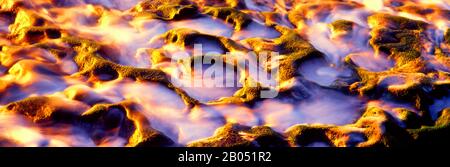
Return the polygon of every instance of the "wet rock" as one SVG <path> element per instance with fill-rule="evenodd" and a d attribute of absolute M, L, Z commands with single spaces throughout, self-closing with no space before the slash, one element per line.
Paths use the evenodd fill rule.
<path fill-rule="evenodd" d="M 314 48 L 309 42 L 304 39 L 298 34 L 290 29 L 286 29 L 283 27 L 278 27 L 278 30 L 283 34 L 278 38 L 273 41 L 277 47 L 281 55 L 286 55 L 285 59 L 280 60 L 279 81 L 285 81 L 299 74 L 296 72 L 301 61 L 307 58 L 316 57 L 321 57 L 324 55 Z"/>
<path fill-rule="evenodd" d="M 187 145 L 190 147 L 282 147 L 287 146 L 287 143 L 280 134 L 274 132 L 271 128 L 263 126 L 253 127 L 253 128 L 237 124 L 229 123 L 222 127 L 217 129 L 213 137 L 208 138 L 193 142 Z"/>
<path fill-rule="evenodd" d="M 370 43 L 374 48 L 375 50 L 387 53 L 392 58 L 396 61 L 396 65 L 400 66 L 404 65 L 421 57 L 421 54 L 423 46 L 421 40 L 422 35 L 423 37 L 423 32 L 428 24 L 424 22 L 410 19 L 403 17 L 386 14 L 377 13 L 368 17 L 368 21 L 369 25 L 373 27 L 371 32 L 372 36 Z"/>
<path fill-rule="evenodd" d="M 171 146 L 175 144 L 172 140 L 160 132 L 151 127 L 150 123 L 144 115 L 140 113 L 138 105 L 129 101 L 125 101 L 117 104 L 97 104 L 82 114 L 81 117 L 82 122 L 87 125 L 90 132 L 94 135 L 93 137 L 99 140 L 108 136 L 108 134 L 102 133 L 95 133 L 98 131 L 102 132 L 105 131 L 114 131 L 114 134 L 124 138 L 129 139 L 127 146 L 148 147 L 154 147 Z"/>
<path fill-rule="evenodd" d="M 236 31 L 238 31 L 246 27 L 252 20 L 248 15 L 234 8 L 228 7 L 204 7 L 204 9 L 203 13 L 209 15 L 213 16 L 213 17 L 221 19 L 230 24 L 234 25 Z"/>
<path fill-rule="evenodd" d="M 269 127 L 265 126 L 255 126 L 257 127 L 253 127 L 247 132 L 243 133 L 245 138 L 252 140 L 256 142 L 258 146 L 263 147 L 285 147 L 289 145 L 282 135 L 276 132 Z"/>
<path fill-rule="evenodd" d="M 373 36 L 370 42 L 375 49 L 376 50 L 384 52 L 390 55 L 394 59 L 396 60 L 396 64 L 399 66 L 403 65 L 420 57 L 421 56 L 422 46 L 420 39 L 421 32 L 417 30 L 394 30 L 382 28 L 378 29 L 372 31 Z"/>
<path fill-rule="evenodd" d="M 1 110 L 1 112 L 16 113 L 22 115 L 26 117 L 30 120 L 34 122 L 42 124 L 65 123 L 73 123 L 77 121 L 79 113 L 88 108 L 87 106 L 81 103 L 78 103 L 74 101 L 68 101 L 55 97 L 47 97 L 41 96 L 39 97 L 33 97 L 27 98 L 23 100 L 15 102 L 9 104 Z"/>
<path fill-rule="evenodd" d="M 134 133 L 130 140 L 130 142 L 127 146 L 142 147 L 162 147 L 175 146 L 174 142 L 169 138 L 161 133 L 154 130 L 144 129 L 146 130 L 141 130 L 138 132 Z"/>
<path fill-rule="evenodd" d="M 376 14 L 369 16 L 368 19 L 369 25 L 373 27 L 381 27 L 394 30 L 421 30 L 425 29 L 428 24 L 422 21 L 414 20 L 409 19 L 404 17 L 381 13 L 376 13 Z"/>
<path fill-rule="evenodd" d="M 159 49 L 156 49 L 154 50 L 149 51 L 151 56 L 151 60 L 152 64 L 158 64 L 162 62 L 168 62 L 172 60 L 168 57 L 166 55 L 163 50 Z"/>
<path fill-rule="evenodd" d="M 318 58 L 322 58 L 323 54 L 313 47 L 308 41 L 303 38 L 296 32 L 286 27 L 279 26 L 274 27 L 281 33 L 280 37 L 273 40 L 274 41 L 269 41 L 259 38 L 254 38 L 246 40 L 249 45 L 257 51 L 259 50 L 264 51 L 270 51 L 279 52 L 280 55 L 283 55 L 283 57 L 280 61 L 279 76 L 278 78 L 280 82 L 288 80 L 297 75 L 298 67 L 301 61 L 314 57 Z"/>
<path fill-rule="evenodd" d="M 225 52 L 231 50 L 240 49 L 237 43 L 234 42 L 226 38 L 222 37 L 218 37 L 210 35 L 200 33 L 197 31 L 190 29 L 182 28 L 178 28 L 180 29 L 173 29 L 169 31 L 162 35 L 164 38 L 166 43 L 176 44 L 176 45 L 187 48 L 194 48 L 195 43 L 196 44 L 200 44 L 204 45 L 209 44 L 216 46 Z"/>
<path fill-rule="evenodd" d="M 401 122 L 402 122 L 405 124 L 405 128 L 410 129 L 420 128 L 421 124 L 421 117 L 417 114 L 410 110 L 405 108 L 396 108 L 392 110 L 396 113 L 397 113 L 397 118 L 399 118 Z"/>
<path fill-rule="evenodd" d="M 149 10 L 152 11 L 157 9 L 161 6 L 168 5 L 188 5 L 192 4 L 188 1 L 186 0 L 145 0 L 141 2 L 132 9 L 132 11 L 135 11 L 140 12 Z"/>
<path fill-rule="evenodd" d="M 357 69 L 357 73 L 361 80 L 350 85 L 349 89 L 353 92 L 357 92 L 361 95 L 368 95 L 374 98 L 386 97 L 402 101 L 408 102 L 412 104 L 417 108 L 424 109 L 431 104 L 432 100 L 430 93 L 438 90 L 442 90 L 439 85 L 439 81 L 436 80 L 436 78 L 417 72 L 416 73 L 410 72 L 409 73 L 403 72 L 390 71 L 380 72 L 372 72 L 365 70 L 361 69 Z"/>
<path fill-rule="evenodd" d="M 262 14 L 265 18 L 265 25 L 269 26 L 273 26 L 278 24 L 281 25 L 290 25 L 290 23 L 285 22 L 283 19 L 283 15 L 279 14 L 281 13 L 273 12 L 261 12 Z"/>
<path fill-rule="evenodd" d="M 190 97 L 182 90 L 173 86 L 169 81 L 169 79 L 163 71 L 154 69 L 137 68 L 129 66 L 120 65 L 105 59 L 96 53 L 100 47 L 100 45 L 92 41 L 82 39 L 67 37 L 62 39 L 63 41 L 75 47 L 78 53 L 74 58 L 75 63 L 79 66 L 79 75 L 87 76 L 92 80 L 96 80 L 100 81 L 117 79 L 119 77 L 124 78 L 128 78 L 140 81 L 156 82 L 164 85 L 173 90 L 182 97 L 186 104 L 194 104 L 199 102 Z"/>
<path fill-rule="evenodd" d="M 369 106 L 359 120 L 355 124 L 356 127 L 365 129 L 363 131 L 367 138 L 367 141 L 359 143 L 358 146 L 364 147 L 371 146 L 394 147 L 399 147 L 406 146 L 410 145 L 412 141 L 411 137 L 405 129 L 401 128 L 392 116 L 391 116 L 385 111 L 377 107 L 373 107 Z"/>
<path fill-rule="evenodd" d="M 356 24 L 350 21 L 344 20 L 337 20 L 329 24 L 330 29 L 332 33 L 332 36 L 336 37 L 337 36 L 342 36 L 351 35 L 352 30 L 353 31 L 355 25 Z"/>
<path fill-rule="evenodd" d="M 197 6 L 193 5 L 189 1 L 181 0 L 161 1 L 159 0 L 155 1 L 147 0 L 143 1 L 136 6 L 131 11 L 136 13 L 136 16 L 140 17 L 144 17 L 153 19 L 170 20 L 177 20 L 185 18 L 190 18 L 195 17 L 198 13 Z"/>
<path fill-rule="evenodd" d="M 341 126 L 329 125 L 296 125 L 287 129 L 285 134 L 291 146 L 299 146 L 303 147 L 308 146 L 314 146 L 319 143 L 324 146 L 333 146 L 342 147 L 346 146 L 367 147 L 394 147 L 409 146 L 414 141 L 406 130 L 399 126 L 399 125 L 395 119 L 385 111 L 377 107 L 369 106 L 361 117 L 353 124 Z"/>
<path fill-rule="evenodd" d="M 64 92 L 63 92 L 66 97 L 72 100 L 76 100 L 90 105 L 94 105 L 98 103 L 106 103 L 110 102 L 109 100 L 104 97 L 87 86 L 81 85 L 75 85 L 65 89 Z"/>
<path fill-rule="evenodd" d="M 307 41 L 303 39 L 300 35 L 293 31 L 285 27 L 280 26 L 276 26 L 277 29 L 282 35 L 278 38 L 271 41 L 265 40 L 261 38 L 252 38 L 245 41 L 253 48 L 261 48 L 259 49 L 255 49 L 256 52 L 261 51 L 267 51 L 264 49 L 268 49 L 270 51 L 279 52 L 279 54 L 283 55 L 279 62 L 279 68 L 277 79 L 278 83 L 285 82 L 294 78 L 295 77 L 300 75 L 297 69 L 302 62 L 307 59 L 312 58 L 322 58 L 323 54 L 317 50 Z M 225 98 L 221 99 L 219 103 L 246 103 L 254 101 L 260 99 L 260 94 L 261 90 L 270 90 L 270 88 L 263 87 L 257 80 L 253 80 L 250 76 L 243 83 L 243 88 L 237 91 L 233 97 Z"/>
<path fill-rule="evenodd" d="M 144 11 L 137 14 L 138 17 L 143 17 L 156 19 L 167 20 L 180 20 L 186 18 L 192 18 L 198 15 L 198 10 L 196 6 L 190 5 L 165 5 L 157 8 L 157 12 L 148 12 Z"/>
<path fill-rule="evenodd" d="M 245 5 L 243 1 L 241 0 L 210 0 L 206 1 L 197 1 L 196 3 L 200 6 L 207 6 L 224 7 L 243 8 Z"/>
<path fill-rule="evenodd" d="M 288 129 L 286 133 L 287 139 L 290 145 L 293 146 L 298 146 L 303 147 L 308 146 L 315 143 L 324 143 L 325 145 L 332 146 L 332 141 L 326 136 L 326 132 L 330 130 L 331 126 L 321 125 L 296 125 L 289 128 Z"/>
<path fill-rule="evenodd" d="M 23 42 L 33 44 L 41 41 L 45 39 L 56 39 L 61 37 L 61 30 L 52 25 L 48 21 L 34 13 L 33 11 L 23 10 L 19 10 L 16 15 L 14 23 L 10 26 L 11 31 L 11 35 L 14 37 L 17 42 Z"/>
<path fill-rule="evenodd" d="M 448 141 L 450 140 L 450 119 L 449 108 L 445 108 L 441 113 L 441 115 L 436 122 L 434 126 L 422 126 L 421 128 L 417 129 L 408 129 L 408 131 L 414 139 L 414 145 L 417 146 L 438 146 L 436 147 L 448 146 L 450 145 Z"/>
<path fill-rule="evenodd" d="M 443 112 L 440 113 L 440 117 L 438 119 L 435 124 L 437 126 L 448 126 L 449 123 L 450 125 L 450 108 L 447 108 L 441 111 Z"/>
<path fill-rule="evenodd" d="M 38 47 L 30 46 L 31 47 L 10 46 L 5 46 L 3 47 L 2 48 L 2 52 L 0 55 L 0 64 L 6 67 L 11 67 L 16 63 L 22 60 L 27 59 L 39 59 L 41 62 L 54 63 L 56 62 L 56 60 L 53 55 L 52 55 L 46 50 L 42 49 Z"/>
<path fill-rule="evenodd" d="M 120 104 L 118 105 L 99 104 L 94 106 L 79 116 L 81 116 L 80 121 L 83 127 L 89 131 L 94 135 L 94 138 L 99 139 L 104 138 L 105 136 L 104 132 L 110 130 L 116 131 L 117 135 L 124 138 L 129 138 L 132 134 L 135 128 L 133 121 L 127 118 L 127 112 Z"/>

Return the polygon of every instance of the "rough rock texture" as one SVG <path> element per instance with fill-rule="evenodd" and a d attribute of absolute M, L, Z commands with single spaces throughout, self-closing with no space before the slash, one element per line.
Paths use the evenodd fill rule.
<path fill-rule="evenodd" d="M 288 146 L 285 140 L 282 135 L 274 131 L 269 127 L 264 126 L 250 127 L 244 126 L 237 124 L 233 124 L 229 123 L 220 128 L 216 130 L 213 137 L 190 143 L 188 146 L 193 147 L 284 147 Z"/>
<path fill-rule="evenodd" d="M 132 4 L 104 1 L 52 1 L 2 0 L 0 4 L 0 146 L 53 146 L 63 142 L 67 146 L 102 146 L 163 147 L 178 146 L 201 147 L 377 147 L 432 146 L 449 146 L 450 107 L 448 103 L 450 95 L 450 31 L 448 22 L 450 11 L 436 5 L 407 2 L 385 3 L 388 13 L 358 2 L 333 0 L 321 1 L 309 0 L 266 1 L 252 0 L 145 0 Z M 176 86 L 170 79 L 186 66 L 193 66 L 194 60 L 204 59 L 207 55 L 197 55 L 173 62 L 173 53 L 177 51 L 190 51 L 200 43 L 221 51 L 216 57 L 225 59 L 227 52 L 236 53 L 252 52 L 257 53 L 271 52 L 268 56 L 279 60 L 277 81 L 279 85 L 270 87 L 251 76 L 241 76 L 238 80 L 242 86 L 222 96 L 230 90 L 196 88 L 192 90 Z M 338 107 L 351 102 L 334 97 L 331 91 L 356 99 L 365 104 L 357 107 Z M 278 90 L 279 96 L 269 100 L 261 97 L 261 90 Z M 349 121 L 324 111 L 340 112 L 344 115 L 350 109 L 356 117 Z M 249 73 L 241 64 L 227 62 L 240 75 Z M 219 98 L 203 103 L 198 99 L 219 93 Z M 33 142 L 24 141 L 20 129 L 33 138 Z M 315 80 L 332 80 L 331 86 L 323 86 Z M 384 70 L 372 70 L 363 65 L 371 67 L 386 66 Z M 233 55 L 236 60 L 249 59 L 244 55 Z M 8 130 L 18 131 L 19 137 L 8 134 Z M 301 74 L 301 67 L 313 68 Z M 262 70 L 269 71 L 273 69 L 267 64 Z M 317 59 L 323 60 L 324 64 L 312 62 Z M 133 5 L 127 9 L 119 9 L 125 5 Z"/>

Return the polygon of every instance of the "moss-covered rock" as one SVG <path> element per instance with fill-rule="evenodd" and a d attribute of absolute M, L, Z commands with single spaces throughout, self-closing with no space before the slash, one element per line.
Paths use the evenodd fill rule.
<path fill-rule="evenodd" d="M 287 146 L 287 142 L 283 139 L 282 135 L 277 133 L 270 128 L 263 126 L 259 126 L 251 128 L 247 126 L 237 124 L 229 123 L 222 127 L 218 128 L 212 137 L 193 142 L 188 144 L 189 147 L 282 147 Z"/>
<path fill-rule="evenodd" d="M 119 78 L 128 78 L 140 81 L 156 82 L 161 84 L 173 90 L 180 95 L 186 104 L 190 105 L 199 103 L 194 99 L 189 96 L 181 89 L 176 87 L 171 83 L 170 84 L 169 78 L 164 72 L 160 70 L 141 68 L 137 68 L 129 66 L 125 66 L 117 64 L 111 61 L 107 60 L 100 56 L 97 52 L 101 46 L 101 45 L 89 40 L 81 39 L 70 37 L 64 37 L 63 41 L 71 45 L 78 52 L 74 59 L 75 63 L 78 65 L 79 69 L 78 75 L 88 76 L 90 80 L 103 81 L 113 80 Z"/>
<path fill-rule="evenodd" d="M 160 132 L 151 127 L 150 123 L 144 115 L 138 110 L 139 106 L 132 102 L 126 101 L 115 104 L 97 104 L 90 108 L 83 104 L 75 101 L 65 100 L 58 97 L 48 97 L 41 96 L 37 97 L 32 97 L 19 101 L 11 103 L 0 109 L 0 112 L 14 113 L 22 115 L 28 119 L 43 126 L 55 125 L 64 126 L 60 124 L 65 124 L 74 127 L 78 127 L 86 131 L 95 143 L 100 143 L 109 136 L 121 137 L 129 140 L 127 146 L 171 146 L 175 144 L 172 140 Z"/>
<path fill-rule="evenodd" d="M 245 7 L 245 2 L 242 0 L 210 0 L 206 1 L 196 1 L 196 3 L 200 6 L 207 6 L 224 7 L 241 8 Z"/>
<path fill-rule="evenodd" d="M 379 146 L 388 147 L 409 146 L 412 142 L 412 138 L 406 130 L 400 126 L 396 120 L 385 111 L 377 107 L 369 106 L 361 117 L 353 124 L 340 126 L 330 125 L 296 125 L 288 128 L 285 134 L 291 146 L 313 146 L 318 143 L 323 145 L 330 146 L 345 147 L 343 146 L 370 147 Z"/>
<path fill-rule="evenodd" d="M 370 43 L 374 48 L 375 50 L 384 52 L 390 55 L 390 57 L 396 60 L 396 65 L 399 66 L 403 65 L 420 57 L 421 56 L 422 46 L 420 39 L 421 32 L 417 30 L 394 30 L 383 28 L 375 29 L 371 32 L 372 36 Z"/>
<path fill-rule="evenodd" d="M 216 18 L 219 18 L 230 24 L 234 25 L 236 31 L 238 31 L 246 27 L 252 20 L 248 15 L 234 8 L 228 7 L 204 7 L 203 12 L 205 14 L 210 15 Z"/>
<path fill-rule="evenodd" d="M 14 113 L 19 114 L 24 116 L 30 120 L 36 123 L 44 124 L 63 123 L 74 123 L 78 120 L 78 116 L 83 110 L 87 109 L 87 106 L 81 103 L 74 101 L 68 101 L 55 97 L 49 97 L 39 96 L 37 97 L 31 97 L 15 102 L 9 104 L 5 107 L 0 110 L 0 112 Z"/>
<path fill-rule="evenodd" d="M 450 115 L 449 113 L 450 109 L 446 107 L 441 113 L 441 115 L 436 122 L 434 126 L 422 126 L 421 128 L 417 129 L 408 129 L 408 131 L 414 139 L 414 145 L 419 146 L 436 146 L 441 147 L 450 145 L 448 141 L 450 140 Z"/>
<path fill-rule="evenodd" d="M 332 141 L 327 137 L 326 132 L 329 131 L 332 126 L 322 125 L 296 125 L 287 129 L 285 136 L 287 136 L 287 140 L 291 146 L 299 146 L 301 147 L 308 146 L 315 143 L 323 143 L 329 146 L 333 146 Z"/>
<path fill-rule="evenodd" d="M 225 37 L 217 36 L 206 34 L 204 34 L 194 30 L 186 28 L 177 28 L 166 32 L 162 36 L 167 44 L 174 44 L 183 47 L 189 47 L 193 48 L 195 44 L 203 44 L 201 43 L 215 44 L 225 52 L 232 51 L 247 51 L 247 49 L 241 45 L 234 41 L 230 39 Z"/>
<path fill-rule="evenodd" d="M 421 117 L 416 113 L 408 109 L 404 108 L 394 108 L 393 111 L 394 112 L 397 114 L 396 116 L 401 122 L 405 124 L 405 128 L 410 129 L 419 128 L 421 125 Z"/>
<path fill-rule="evenodd" d="M 395 60 L 397 67 L 404 65 L 421 57 L 422 50 L 423 46 L 421 40 L 424 31 L 428 25 L 427 23 L 421 21 L 413 20 L 404 17 L 391 15 L 382 13 L 376 13 L 376 14 L 369 16 L 368 19 L 369 26 L 373 27 L 371 32 L 372 38 L 370 39 L 370 43 L 374 48 L 377 52 L 383 52 L 389 54 L 389 57 Z"/>
<path fill-rule="evenodd" d="M 132 10 L 133 11 L 137 12 L 150 11 L 154 11 L 158 9 L 159 7 L 167 5 L 191 5 L 192 3 L 187 0 L 144 0 L 135 6 Z"/>
<path fill-rule="evenodd" d="M 117 104 L 98 104 L 94 106 L 90 109 L 83 113 L 81 119 L 85 123 L 89 123 L 90 126 L 89 129 L 94 132 L 98 130 L 102 130 L 106 131 L 110 130 L 115 129 L 118 136 L 128 139 L 127 146 L 140 147 L 156 147 L 173 146 L 175 143 L 169 138 L 160 132 L 151 127 L 150 123 L 147 119 L 138 109 L 138 105 L 129 101 L 125 101 Z M 104 137 L 102 133 L 97 134 L 93 132 L 94 138 L 100 138 Z"/>
<path fill-rule="evenodd" d="M 448 126 L 450 123 L 450 108 L 445 108 L 445 109 L 441 111 L 440 116 L 437 120 L 435 124 L 435 126 Z"/>
<path fill-rule="evenodd" d="M 336 32 L 349 32 L 353 30 L 354 23 L 350 21 L 346 20 L 337 20 L 333 22 L 330 25 L 331 31 Z"/>
<path fill-rule="evenodd" d="M 439 81 L 437 81 L 435 77 L 431 76 L 418 72 L 412 72 L 406 73 L 402 72 L 394 71 L 373 72 L 358 68 L 357 73 L 361 81 L 351 84 L 349 88 L 351 92 L 358 92 L 362 96 L 368 96 L 375 98 L 385 97 L 394 99 L 398 101 L 402 101 L 407 102 L 414 105 L 416 108 L 426 110 L 428 105 L 430 105 L 432 102 L 431 92 L 435 92 L 443 89 L 439 86 Z"/>
<path fill-rule="evenodd" d="M 373 107 L 369 106 L 359 120 L 354 125 L 359 128 L 364 128 L 364 132 L 366 135 L 367 141 L 359 143 L 358 146 L 364 147 L 369 146 L 398 147 L 399 146 L 407 146 L 412 143 L 412 139 L 405 129 L 401 128 L 392 116 L 385 111 L 377 107 Z"/>
<path fill-rule="evenodd" d="M 297 71 L 299 65 L 301 61 L 307 58 L 316 57 L 321 57 L 324 55 L 313 47 L 308 41 L 304 39 L 298 34 L 294 31 L 285 27 L 280 26 L 276 26 L 277 30 L 283 35 L 273 41 L 274 44 L 280 54 L 286 56 L 280 60 L 279 77 L 279 81 L 282 82 L 288 80 L 297 75 L 298 75 Z"/>
<path fill-rule="evenodd" d="M 198 9 L 196 6 L 192 5 L 181 5 L 165 4 L 167 5 L 163 5 L 156 8 L 155 11 L 145 11 L 147 10 L 142 11 L 138 11 L 135 16 L 142 17 L 143 17 L 151 19 L 172 20 L 178 20 L 186 18 L 191 18 L 196 17 L 198 13 Z"/>
<path fill-rule="evenodd" d="M 16 42 L 23 42 L 31 44 L 39 42 L 45 39 L 56 39 L 61 37 L 62 33 L 60 29 L 49 23 L 49 22 L 32 11 L 24 10 L 19 10 L 16 15 L 14 22 L 10 27 L 11 33 L 10 35 L 14 38 Z"/>
<path fill-rule="evenodd" d="M 398 16 L 382 13 L 377 13 L 368 17 L 368 22 L 370 26 L 375 27 L 381 27 L 389 29 L 398 30 L 406 30 L 404 29 L 411 30 L 421 30 L 425 29 L 428 24 L 422 21 L 414 20 L 409 19 L 405 17 Z"/>

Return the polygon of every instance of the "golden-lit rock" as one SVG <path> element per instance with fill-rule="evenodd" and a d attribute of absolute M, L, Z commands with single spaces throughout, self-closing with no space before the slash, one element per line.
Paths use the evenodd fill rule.
<path fill-rule="evenodd" d="M 282 135 L 275 132 L 269 127 L 262 126 L 252 127 L 253 128 L 237 124 L 229 123 L 217 129 L 212 137 L 193 142 L 187 145 L 190 147 L 257 147 L 255 146 L 264 147 L 283 147 L 287 146 L 287 142 L 283 139 Z"/>
<path fill-rule="evenodd" d="M 291 146 L 298 146 L 302 147 L 310 145 L 315 143 L 319 143 L 323 144 L 327 146 L 332 146 L 332 142 L 330 140 L 326 135 L 326 133 L 331 127 L 332 126 L 320 125 L 296 125 L 289 128 L 286 133 L 287 139 L 289 142 Z"/>
<path fill-rule="evenodd" d="M 167 76 L 163 71 L 154 69 L 137 68 L 133 67 L 120 65 L 105 59 L 96 53 L 101 46 L 93 41 L 83 39 L 73 38 L 68 37 L 63 39 L 67 43 L 75 47 L 78 52 L 74 59 L 79 68 L 79 75 L 83 75 L 88 76 L 91 80 L 98 81 L 105 81 L 114 80 L 118 78 L 130 78 L 139 81 L 157 82 L 162 84 L 173 90 L 182 97 L 186 104 L 193 104 L 198 103 L 198 101 L 190 97 L 181 89 L 175 87 L 169 82 L 169 78 Z"/>
<path fill-rule="evenodd" d="M 246 14 L 236 9 L 228 7 L 205 7 L 203 13 L 210 15 L 216 18 L 219 18 L 230 24 L 234 25 L 236 31 L 238 31 L 244 28 L 252 21 L 250 17 Z"/>
<path fill-rule="evenodd" d="M 68 101 L 60 99 L 56 97 L 31 97 L 20 101 L 15 102 L 9 104 L 3 108 L 1 112 L 17 113 L 23 115 L 34 122 L 47 124 L 50 123 L 71 123 L 77 120 L 78 115 L 84 110 L 87 109 L 87 106 L 81 103 L 74 101 Z"/>
<path fill-rule="evenodd" d="M 404 17 L 381 13 L 377 13 L 368 17 L 368 22 L 370 26 L 375 27 L 381 27 L 389 29 L 398 30 L 406 30 L 404 29 L 411 30 L 422 30 L 426 28 L 427 24 L 426 22 L 415 20 L 409 19 Z"/>
<path fill-rule="evenodd" d="M 411 129 L 418 128 L 422 125 L 420 115 L 408 109 L 404 108 L 396 108 L 392 110 L 396 113 L 397 113 L 397 116 L 400 120 L 402 122 L 405 124 L 406 128 Z"/>
<path fill-rule="evenodd" d="M 185 0 L 145 0 L 141 2 L 132 9 L 134 11 L 140 12 L 147 11 L 153 11 L 157 10 L 160 6 L 169 5 L 187 5 L 191 4 L 189 1 Z"/>
<path fill-rule="evenodd" d="M 447 108 L 442 111 L 441 110 L 441 115 L 436 122 L 434 126 L 422 126 L 421 128 L 415 129 L 409 129 L 408 131 L 414 139 L 414 144 L 417 146 L 428 146 L 432 145 L 437 146 L 444 146 L 448 145 L 449 134 L 450 130 L 449 112 L 449 108 Z"/>
<path fill-rule="evenodd" d="M 355 25 L 356 24 L 350 21 L 344 20 L 338 20 L 336 21 L 335 21 L 329 25 L 330 29 L 332 33 L 332 36 L 343 36 L 350 35 L 354 28 Z"/>
<path fill-rule="evenodd" d="M 146 117 L 138 110 L 139 106 L 133 102 L 125 101 L 117 104 L 98 104 L 93 107 L 82 114 L 81 119 L 84 123 L 89 123 L 90 125 L 89 129 L 92 131 L 101 130 L 114 130 L 120 136 L 128 139 L 127 146 L 148 147 L 159 147 L 175 145 L 173 141 L 160 132 L 152 128 Z M 101 138 L 106 136 L 96 136 L 97 138 Z"/>
<path fill-rule="evenodd" d="M 49 22 L 32 11 L 24 10 L 20 10 L 16 15 L 14 23 L 10 25 L 9 29 L 10 29 L 12 35 L 17 42 L 23 42 L 32 44 L 37 43 L 43 40 L 48 39 L 56 39 L 62 36 L 61 30 L 53 25 L 48 23 Z"/>
<path fill-rule="evenodd" d="M 0 146 L 97 146 L 164 147 L 179 146 L 202 147 L 381 147 L 416 146 L 449 146 L 449 109 L 448 102 L 450 83 L 450 32 L 448 21 L 450 12 L 438 1 L 431 3 L 423 1 L 361 1 L 323 0 L 145 0 L 139 1 L 1 0 L 0 5 L 0 107 Z M 268 57 L 279 59 L 279 65 L 264 61 L 263 69 L 267 72 L 278 65 L 279 73 L 276 79 L 279 85 L 270 86 L 254 77 L 242 64 L 227 63 L 239 77 L 237 87 L 212 89 L 177 87 L 170 79 L 185 67 L 192 67 L 196 61 L 212 57 L 225 59 L 231 56 L 237 61 L 251 59 L 247 56 L 232 54 L 249 52 L 258 54 L 268 52 Z M 330 91 L 357 99 L 363 103 L 354 108 L 343 110 L 356 115 L 350 119 L 340 114 L 323 115 L 324 110 L 331 112 L 343 112 L 338 103 L 347 103 Z M 202 43 L 204 52 L 181 59 L 174 58 L 177 51 L 194 52 L 197 45 Z M 271 89 L 279 91 L 276 99 L 266 101 L 260 92 Z M 214 100 L 204 100 L 196 93 L 207 96 L 221 94 Z M 330 80 L 331 84 L 322 85 L 321 81 Z M 327 96 L 328 102 L 317 96 Z M 219 52 L 208 56 L 208 51 Z M 346 119 L 343 124 L 335 119 Z"/>

